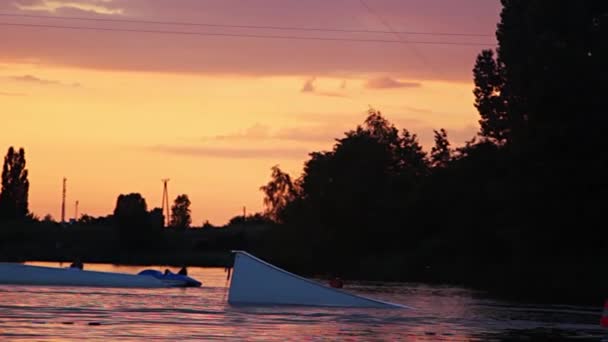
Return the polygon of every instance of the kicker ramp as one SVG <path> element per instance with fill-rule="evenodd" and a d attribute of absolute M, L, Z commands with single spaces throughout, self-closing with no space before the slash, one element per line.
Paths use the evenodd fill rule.
<path fill-rule="evenodd" d="M 299 276 L 286 271 L 264 261 L 244 251 L 233 251 L 235 255 L 234 267 L 229 291 L 228 302 L 235 305 L 243 304 L 254 305 L 294 305 L 340 307 L 389 308 L 408 308 L 404 306 L 352 294 L 323 285 L 319 283 Z"/>

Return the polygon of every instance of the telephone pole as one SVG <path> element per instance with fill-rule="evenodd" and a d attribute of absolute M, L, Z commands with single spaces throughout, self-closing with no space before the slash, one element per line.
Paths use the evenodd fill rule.
<path fill-rule="evenodd" d="M 79 202 L 77 199 L 75 202 L 75 209 L 74 220 L 77 221 L 78 221 L 78 212 Z"/>
<path fill-rule="evenodd" d="M 65 209 L 66 191 L 66 184 L 67 180 L 64 176 L 63 181 L 62 199 L 61 212 L 61 223 L 65 223 Z"/>
<path fill-rule="evenodd" d="M 163 189 L 162 206 L 162 210 L 163 214 L 165 217 L 165 227 L 169 226 L 170 218 L 170 212 L 168 194 L 168 183 L 170 179 L 162 179 L 163 185 L 164 185 Z"/>

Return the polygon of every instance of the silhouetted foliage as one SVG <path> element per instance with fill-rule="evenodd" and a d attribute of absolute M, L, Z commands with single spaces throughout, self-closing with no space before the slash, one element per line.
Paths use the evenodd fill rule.
<path fill-rule="evenodd" d="M 190 207 L 191 203 L 187 195 L 184 194 L 177 196 L 172 207 L 171 206 L 172 215 L 171 213 L 170 227 L 175 229 L 184 230 L 190 227 L 191 221 Z"/>
<path fill-rule="evenodd" d="M 110 225 L 114 224 L 114 219 L 113 215 L 103 216 L 99 217 L 96 217 L 86 214 L 81 215 L 81 216 L 77 222 L 82 225 Z"/>
<path fill-rule="evenodd" d="M 312 153 L 305 164 L 302 176 L 296 182 L 298 191 L 274 192 L 274 203 L 281 203 L 273 213 L 289 226 L 279 240 L 290 245 L 290 254 L 294 251 L 324 260 L 331 255 L 331 268 L 355 267 L 346 264 L 348 257 L 358 253 L 376 252 L 398 244 L 398 240 L 386 241 L 387 234 L 400 235 L 395 217 L 403 218 L 403 204 L 414 197 L 429 169 L 426 156 L 415 135 L 406 130 L 401 132 L 378 111 L 370 109 L 366 120 L 354 130 L 345 133 L 343 138 L 337 139 L 332 151 Z M 291 177 L 274 168 L 272 184 L 278 179 L 291 185 Z M 315 249 L 314 256 L 309 255 L 311 247 Z M 289 185 L 282 189 L 290 189 Z"/>
<path fill-rule="evenodd" d="M 474 70 L 474 81 L 476 86 L 474 90 L 475 100 L 475 105 L 481 117 L 479 121 L 481 130 L 480 135 L 500 145 L 504 144 L 510 139 L 511 129 L 507 111 L 507 100 L 503 97 L 504 93 L 503 89 L 505 85 L 503 65 L 494 58 L 494 54 L 492 50 L 484 50 L 477 58 Z"/>
<path fill-rule="evenodd" d="M 163 208 L 156 208 L 152 209 L 149 213 L 149 223 L 153 230 L 160 230 L 165 227 L 164 226 L 165 218 L 162 209 Z"/>
<path fill-rule="evenodd" d="M 119 195 L 114 212 L 114 215 L 119 225 L 123 226 L 134 225 L 139 225 L 146 222 L 147 216 L 147 205 L 145 200 L 139 193 L 132 193 L 127 195 Z"/>
<path fill-rule="evenodd" d="M 434 129 L 434 139 L 435 145 L 432 147 L 430 157 L 430 163 L 433 168 L 443 168 L 447 167 L 452 158 L 452 151 L 448 140 L 447 133 L 445 129 L 441 129 L 438 131 Z"/>
<path fill-rule="evenodd" d="M 416 134 L 411 134 L 407 129 L 403 129 L 400 144 L 398 151 L 398 158 L 401 171 L 416 176 L 424 176 L 428 171 L 429 166 L 426 158 L 427 156 L 419 142 Z"/>
<path fill-rule="evenodd" d="M 605 104 L 601 100 L 607 87 L 605 80 L 608 75 L 606 68 L 608 21 L 608 3 L 600 0 L 569 2 L 503 0 L 503 10 L 496 35 L 499 43 L 498 56 L 504 65 L 505 89 L 508 93 L 509 115 L 529 125 L 530 138 L 545 146 L 565 137 L 570 136 L 572 146 L 589 147 L 598 143 L 608 119 L 605 113 Z"/>
<path fill-rule="evenodd" d="M 367 265 L 367 272 L 378 272 L 384 280 L 388 277 L 442 281 L 475 282 L 486 287 L 510 288 L 542 293 L 549 282 L 564 284 L 562 294 L 582 285 L 564 279 L 594 279 L 595 266 L 607 261 L 608 233 L 593 222 L 603 222 L 602 214 L 608 203 L 608 186 L 604 178 L 608 170 L 608 140 L 603 136 L 608 120 L 603 98 L 608 86 L 608 1 L 595 0 L 572 2 L 537 0 L 502 0 L 503 8 L 497 32 L 499 47 L 496 53 L 485 49 L 478 57 L 473 72 L 475 84 L 475 105 L 480 115 L 480 140 L 474 138 L 452 151 L 445 130 L 435 131 L 435 145 L 428 159 L 414 135 L 407 130 L 401 132 L 377 111 L 371 109 L 364 123 L 337 140 L 332 150 L 312 153 L 296 183 L 299 190 L 295 197 L 274 199 L 283 203 L 278 213 L 284 224 L 271 232 L 282 249 L 272 251 L 275 258 L 305 271 L 338 271 L 356 276 Z M 597 294 L 608 285 L 608 278 L 604 276 L 592 282 L 585 282 L 585 288 L 593 288 Z M 580 262 L 581 268 L 573 267 L 573 260 Z"/>
<path fill-rule="evenodd" d="M 114 212 L 114 218 L 118 227 L 121 239 L 125 246 L 131 249 L 143 249 L 150 248 L 157 241 L 162 224 L 160 224 L 159 213 L 156 208 L 150 216 L 147 210 L 147 205 L 145 200 L 138 192 L 125 195 L 121 194 L 118 198 Z"/>
<path fill-rule="evenodd" d="M 296 185 L 294 185 L 289 174 L 283 172 L 278 165 L 272 166 L 271 180 L 265 185 L 260 188 L 265 193 L 264 202 L 266 209 L 265 214 L 270 218 L 276 222 L 281 222 L 282 220 L 280 214 L 288 203 L 294 199 L 297 194 L 297 190 Z"/>
<path fill-rule="evenodd" d="M 256 214 L 245 216 L 242 215 L 233 217 L 229 221 L 229 225 L 258 225 L 271 224 L 272 222 L 267 216 L 260 213 L 254 213 Z"/>
<path fill-rule="evenodd" d="M 0 218 L 5 220 L 20 219 L 25 219 L 29 212 L 28 207 L 28 198 L 29 188 L 28 171 L 26 168 L 25 152 L 21 147 L 17 153 L 12 146 L 10 147 L 4 159 L 2 174 L 2 191 L 0 194 Z"/>

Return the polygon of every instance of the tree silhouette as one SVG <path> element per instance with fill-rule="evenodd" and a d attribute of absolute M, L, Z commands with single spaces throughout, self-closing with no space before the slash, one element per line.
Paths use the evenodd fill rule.
<path fill-rule="evenodd" d="M 580 152 L 590 151 L 589 157 L 593 156 L 592 149 L 604 150 L 606 145 L 600 146 L 608 118 L 605 114 L 605 102 L 600 100 L 608 90 L 606 60 L 608 56 L 608 15 L 608 2 L 599 0 L 569 2 L 513 0 L 502 0 L 503 8 L 496 35 L 499 44 L 498 57 L 502 64 L 505 82 L 504 90 L 512 128 L 527 127 L 528 138 L 543 152 L 550 150 L 551 146 L 567 135 L 571 140 L 562 147 Z"/>
<path fill-rule="evenodd" d="M 264 192 L 264 196 L 265 214 L 272 220 L 276 222 L 282 222 L 281 214 L 282 212 L 292 200 L 296 197 L 297 193 L 296 187 L 293 183 L 289 174 L 282 171 L 278 165 L 272 166 L 271 180 L 259 189 Z"/>
<path fill-rule="evenodd" d="M 163 227 L 164 229 L 165 219 L 162 208 L 157 207 L 149 211 L 148 215 L 149 219 L 149 223 L 151 227 L 156 230 L 161 230 Z"/>
<path fill-rule="evenodd" d="M 114 217 L 117 223 L 122 240 L 129 247 L 144 247 L 139 244 L 145 240 L 149 225 L 146 200 L 138 193 L 131 193 L 126 195 L 119 195 L 114 212 Z"/>
<path fill-rule="evenodd" d="M 5 157 L 2 172 L 2 191 L 0 195 L 0 218 L 7 219 L 25 219 L 29 212 L 28 207 L 28 198 L 29 188 L 28 171 L 26 167 L 25 153 L 23 148 L 20 148 L 18 152 L 15 152 L 14 148 L 10 147 Z"/>
<path fill-rule="evenodd" d="M 534 241 L 537 249 L 547 255 L 555 255 L 557 250 L 579 251 L 587 254 L 598 253 L 608 244 L 608 233 L 594 224 L 607 204 L 605 175 L 608 170 L 608 141 L 605 136 L 608 119 L 604 98 L 608 88 L 608 67 L 608 2 L 598 0 L 580 1 L 502 0 L 503 8 L 496 34 L 499 45 L 497 52 L 502 66 L 505 83 L 502 89 L 512 130 L 520 130 L 524 144 L 508 157 L 515 161 L 510 164 L 511 174 L 520 175 L 508 184 L 523 195 L 517 199 L 519 206 L 513 206 L 514 215 L 528 218 L 525 223 L 515 223 L 521 226 L 529 225 L 535 228 L 528 230 L 527 241 Z M 576 234 L 571 233 L 572 226 L 578 227 Z M 551 243 L 545 238 L 551 235 Z"/>
<path fill-rule="evenodd" d="M 123 221 L 127 222 L 143 222 L 143 220 L 146 216 L 147 212 L 147 205 L 145 199 L 138 193 L 133 193 L 125 195 L 119 195 L 114 212 L 114 216 L 119 222 Z"/>
<path fill-rule="evenodd" d="M 370 108 L 367 116 L 362 127 L 357 130 L 360 132 L 365 131 L 372 137 L 378 140 L 379 142 L 388 144 L 392 147 L 396 147 L 398 145 L 399 137 L 397 128 L 384 117 L 380 111 Z"/>
<path fill-rule="evenodd" d="M 452 151 L 448 139 L 446 130 L 442 128 L 438 131 L 434 129 L 434 137 L 435 145 L 431 148 L 430 161 L 432 168 L 443 168 L 447 167 L 452 158 Z"/>
<path fill-rule="evenodd" d="M 187 195 L 184 194 L 177 196 L 171 209 L 172 213 L 170 223 L 170 227 L 175 228 L 180 230 L 184 230 L 190 227 L 191 222 L 190 207 L 191 203 Z"/>
<path fill-rule="evenodd" d="M 475 105 L 481 117 L 479 121 L 481 130 L 480 135 L 485 138 L 490 140 L 499 145 L 506 143 L 510 138 L 511 129 L 509 120 L 503 91 L 505 82 L 503 76 L 503 66 L 494 58 L 494 54 L 492 50 L 484 50 L 478 55 L 473 72 L 475 85 L 474 93 L 475 97 Z"/>
<path fill-rule="evenodd" d="M 416 135 L 404 129 L 400 135 L 400 131 L 376 109 L 370 109 L 366 118 L 356 129 L 346 132 L 342 138 L 337 139 L 331 151 L 310 153 L 310 158 L 305 164 L 302 176 L 295 182 L 297 191 L 290 191 L 292 182 L 290 177 L 275 167 L 270 184 L 261 188 L 267 191 L 266 202 L 270 213 L 292 228 L 281 238 L 290 250 L 306 250 L 315 246 L 315 258 L 331 257 L 333 261 L 328 267 L 339 269 L 350 268 L 347 258 L 356 254 L 383 250 L 398 243 L 399 239 L 390 239 L 397 235 L 397 222 L 402 219 L 405 205 L 417 192 L 429 170 L 426 154 L 419 143 Z"/>
<path fill-rule="evenodd" d="M 424 152 L 422 147 L 419 142 L 416 134 L 410 133 L 407 129 L 403 129 L 400 140 L 400 144 L 397 157 L 402 171 L 403 172 L 417 176 L 424 176 L 428 171 L 428 163 L 426 157 L 426 152 Z"/>

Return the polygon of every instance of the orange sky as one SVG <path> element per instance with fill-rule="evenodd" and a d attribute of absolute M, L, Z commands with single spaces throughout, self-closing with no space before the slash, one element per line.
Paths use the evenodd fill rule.
<path fill-rule="evenodd" d="M 268 180 L 271 166 L 277 164 L 294 175 L 298 175 L 308 152 L 330 148 L 334 138 L 362 121 L 369 105 L 381 110 L 390 120 L 419 134 L 425 146 L 432 140 L 432 129 L 445 127 L 456 145 L 475 135 L 478 117 L 472 103 L 471 70 L 476 53 L 483 47 L 248 39 L 51 29 L 5 26 L 0 29 L 0 103 L 2 107 L 0 147 L 25 146 L 30 178 L 30 209 L 40 217 L 48 213 L 59 218 L 62 176 L 68 178 L 68 216 L 72 217 L 74 200 L 80 201 L 80 212 L 100 216 L 111 212 L 119 193 L 141 192 L 150 207 L 161 206 L 162 178 L 169 178 L 170 199 L 183 192 L 191 196 L 193 223 L 199 226 L 205 219 L 220 225 L 247 206 L 249 212 L 262 210 L 262 195 L 258 188 Z M 31 0 L 0 4 L 0 13 L 149 20 L 257 24 L 284 26 L 384 29 L 378 18 L 356 6 L 357 1 L 341 1 L 342 7 L 315 0 L 306 3 L 274 0 L 236 1 L 180 1 L 179 8 L 171 1 L 90 0 L 86 1 Z M 476 9 L 481 19 L 472 22 L 470 7 L 479 1 L 459 0 L 442 7 L 440 1 L 394 1 L 368 0 L 396 30 L 435 32 L 457 27 L 459 32 L 493 33 L 499 4 Z M 53 19 L 56 25 L 75 25 L 117 28 L 125 24 L 80 22 Z M 47 23 L 49 19 L 0 17 L 0 23 Z M 407 37 L 400 38 L 463 41 L 464 37 Z M 149 25 L 128 24 L 129 28 L 148 29 Z M 493 38 L 468 38 L 476 41 L 493 42 Z M 310 14 L 320 14 L 316 22 L 310 22 Z M 324 32 L 303 35 L 328 35 Z"/>

